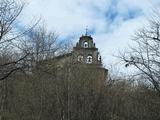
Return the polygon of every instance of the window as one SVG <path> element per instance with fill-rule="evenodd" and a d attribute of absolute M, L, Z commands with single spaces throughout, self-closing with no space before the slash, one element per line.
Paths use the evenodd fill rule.
<path fill-rule="evenodd" d="M 83 56 L 81 55 L 78 56 L 78 61 L 81 62 L 83 61 Z"/>
<path fill-rule="evenodd" d="M 93 56 L 88 56 L 86 61 L 89 65 L 90 64 L 93 62 L 92 57 Z"/>
<path fill-rule="evenodd" d="M 98 56 L 98 61 L 101 61 L 101 57 L 99 53 Z"/>
<path fill-rule="evenodd" d="M 88 42 L 84 42 L 84 48 L 88 48 Z"/>

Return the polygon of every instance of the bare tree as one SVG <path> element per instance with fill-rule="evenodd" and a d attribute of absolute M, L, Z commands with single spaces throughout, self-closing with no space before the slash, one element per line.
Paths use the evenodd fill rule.
<path fill-rule="evenodd" d="M 19 30 L 17 26 L 16 26 L 18 23 L 18 18 L 22 12 L 23 8 L 24 10 L 25 3 L 20 0 L 0 0 L 0 120 L 3 119 L 4 115 L 5 113 L 6 115 L 7 107 L 8 102 L 7 104 L 8 86 L 7 79 L 12 79 L 8 77 L 10 76 L 17 71 L 22 71 L 26 68 L 26 64 L 24 64 L 29 53 L 28 52 L 21 49 L 19 45 L 20 41 L 38 22 L 38 21 L 32 26 L 30 26 L 27 28 L 23 30 Z"/>
<path fill-rule="evenodd" d="M 59 43 L 58 38 L 58 34 L 57 36 L 56 32 L 51 32 L 47 30 L 44 26 L 36 26 L 31 32 L 30 30 L 29 37 L 28 36 L 27 39 L 22 40 L 21 45 L 20 45 L 25 54 L 26 52 L 30 54 L 25 58 L 27 59 L 25 64 L 28 65 L 29 70 L 32 70 L 32 68 L 37 68 L 35 67 L 41 68 L 42 64 L 46 64 L 46 62 L 45 61 L 50 59 L 50 60 L 52 59 L 57 55 L 59 50 L 62 49 Z"/>
<path fill-rule="evenodd" d="M 23 51 L 22 50 L 19 46 L 20 39 L 25 36 L 25 34 L 29 32 L 38 22 L 38 21 L 32 26 L 28 27 L 28 28 L 23 30 L 23 31 L 18 29 L 16 26 L 16 25 L 18 22 L 18 18 L 22 11 L 25 5 L 25 3 L 19 0 L 1 0 L 0 3 L 0 53 L 0 80 L 3 80 L 7 78 L 13 73 L 18 70 L 23 70 L 25 66 L 24 66 L 23 62 L 25 59 L 29 54 L 26 50 L 24 54 L 19 54 Z"/>
<path fill-rule="evenodd" d="M 7 48 L 12 48 L 8 46 L 12 44 L 10 43 L 15 40 L 20 36 L 22 35 L 18 34 L 13 34 L 14 30 L 13 29 L 14 23 L 21 12 L 24 6 L 24 4 L 18 4 L 16 1 L 12 0 L 1 0 L 0 3 L 0 80 L 4 80 L 5 79 L 15 71 L 19 69 L 20 68 L 14 66 L 21 60 L 21 59 L 13 61 L 12 60 L 10 52 L 8 52 L 9 49 Z M 0 116 L 0 120 L 3 119 L 3 114 L 5 110 L 5 105 L 7 93 L 6 88 L 6 81 L 1 81 L 0 94 L 1 94 L 0 99 L 0 109 L 1 113 Z"/>
<path fill-rule="evenodd" d="M 111 120 L 116 120 L 114 119 L 123 120 L 136 120 L 134 119 L 141 120 L 151 120 L 149 119 L 159 120 L 160 116 L 159 112 L 160 108 L 159 96 L 157 96 L 155 91 L 134 87 L 130 85 L 124 81 L 120 81 L 116 82 L 110 86 L 105 87 L 103 83 L 103 76 L 99 70 L 95 69 L 91 66 L 80 64 L 75 65 L 70 63 L 63 64 L 63 67 L 59 68 L 56 64 L 56 62 L 51 60 L 44 60 L 40 66 L 44 70 L 37 70 L 31 74 L 26 76 L 23 74 L 16 75 L 15 79 L 11 85 L 13 85 L 12 93 L 10 97 L 10 104 L 11 102 L 10 111 L 8 115 L 8 119 L 17 120 L 39 120 L 43 119 L 48 120 L 52 119 L 61 120 L 98 120 L 96 119 L 102 120 L 106 119 Z M 51 71 L 49 72 L 53 74 L 50 74 L 42 71 Z"/>
<path fill-rule="evenodd" d="M 22 11 L 24 7 L 24 4 L 22 3 L 17 2 L 13 0 L 1 0 L 0 3 L 0 42 L 1 44 L 7 42 L 14 40 L 17 36 L 14 36 L 9 38 L 8 34 L 12 34 L 13 26 L 13 25 L 15 21 Z"/>
<path fill-rule="evenodd" d="M 143 80 L 147 80 L 147 84 L 151 84 L 160 95 L 160 21 L 159 16 L 154 19 L 150 20 L 148 26 L 145 27 L 137 31 L 133 39 L 135 41 L 137 46 L 132 46 L 124 53 L 120 53 L 120 58 L 125 62 L 125 66 L 127 67 L 131 65 L 132 65 L 139 70 L 138 76 L 139 75 L 143 76 Z"/>

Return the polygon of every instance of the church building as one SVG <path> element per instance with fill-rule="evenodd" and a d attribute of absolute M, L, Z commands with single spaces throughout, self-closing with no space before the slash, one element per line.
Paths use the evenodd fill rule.
<path fill-rule="evenodd" d="M 98 50 L 98 48 L 96 48 L 96 44 L 94 43 L 93 38 L 89 35 L 88 35 L 86 31 L 86 34 L 81 36 L 75 47 L 73 47 L 73 49 L 71 53 L 65 54 L 61 56 L 58 56 L 57 59 L 59 66 L 63 67 L 64 64 L 68 63 L 73 66 L 77 68 L 77 67 L 81 67 L 83 71 L 84 70 L 90 71 L 88 73 L 88 74 L 83 75 L 86 76 L 86 75 L 91 76 L 97 76 L 93 78 L 97 80 L 101 83 L 105 83 L 105 82 L 107 79 L 108 74 L 108 70 L 103 67 L 102 60 L 100 54 Z M 91 74 L 92 73 L 94 74 Z"/>
<path fill-rule="evenodd" d="M 72 53 L 74 62 L 84 63 L 87 64 L 94 65 L 98 67 L 99 65 L 99 67 L 102 66 L 101 56 L 100 55 L 98 51 L 98 47 L 97 49 L 96 46 L 94 42 L 92 37 L 86 34 L 87 35 L 82 35 L 76 45 L 73 49 L 73 52 Z"/>

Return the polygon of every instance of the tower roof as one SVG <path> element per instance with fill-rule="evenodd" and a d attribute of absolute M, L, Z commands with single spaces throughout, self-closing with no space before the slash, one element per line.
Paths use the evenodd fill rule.
<path fill-rule="evenodd" d="M 92 35 L 82 35 L 80 38 L 80 40 L 92 40 L 94 39 L 90 36 Z"/>

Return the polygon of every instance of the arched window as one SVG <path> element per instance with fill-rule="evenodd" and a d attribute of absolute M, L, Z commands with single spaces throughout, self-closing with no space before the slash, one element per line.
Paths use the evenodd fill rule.
<path fill-rule="evenodd" d="M 93 61 L 93 59 L 91 55 L 90 55 L 88 56 L 87 57 L 86 63 L 87 62 L 89 64 L 91 64 Z"/>
<path fill-rule="evenodd" d="M 98 61 L 101 61 L 101 57 L 99 53 L 98 54 Z"/>
<path fill-rule="evenodd" d="M 81 62 L 83 61 L 83 56 L 81 55 L 78 56 L 78 61 Z"/>
<path fill-rule="evenodd" d="M 88 42 L 84 42 L 84 48 L 88 48 L 89 46 L 88 47 Z"/>

